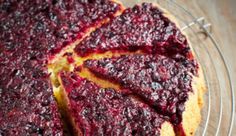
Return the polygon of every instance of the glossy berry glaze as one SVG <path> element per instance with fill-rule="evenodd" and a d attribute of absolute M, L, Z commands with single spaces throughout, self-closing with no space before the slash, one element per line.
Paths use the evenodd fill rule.
<path fill-rule="evenodd" d="M 86 30 L 96 25 L 105 18 L 112 17 L 115 12 L 120 9 L 120 5 L 106 0 L 75 0 L 71 1 L 67 0 L 5 0 L 0 2 L 0 76 L 0 135 L 62 135 L 62 130 L 61 123 L 56 105 L 55 99 L 53 97 L 52 88 L 49 79 L 49 74 L 46 67 L 48 59 L 68 44 L 76 39 L 81 37 Z"/>
<path fill-rule="evenodd" d="M 133 8 L 129 8 L 124 11 L 121 16 L 116 17 L 111 21 L 95 31 L 91 35 L 87 37 L 80 43 L 76 46 L 75 51 L 80 56 L 86 56 L 92 53 L 100 53 L 108 51 L 132 51 L 141 50 L 149 54 L 161 54 L 172 58 L 182 63 L 195 74 L 197 74 L 197 69 L 196 71 L 197 64 L 195 60 L 194 60 L 185 36 L 179 30 L 174 23 L 164 16 L 162 11 L 156 7 L 151 4 L 144 3 L 140 6 L 134 6 Z"/>
<path fill-rule="evenodd" d="M 181 122 L 181 117 L 184 110 L 184 104 L 187 100 L 189 91 L 192 91 L 191 83 L 192 77 L 184 66 L 172 59 L 159 55 L 126 55 L 121 57 L 113 58 L 107 58 L 99 60 L 87 60 L 84 65 L 90 70 L 98 76 L 113 82 L 120 84 L 124 89 L 128 89 L 134 94 L 139 96 L 143 99 L 150 105 L 156 109 L 156 111 L 164 115 L 168 115 L 172 122 L 172 123 L 177 124 Z"/>
<path fill-rule="evenodd" d="M 163 116 L 159 115 L 145 104 L 132 98 L 123 95 L 117 92 L 118 91 L 110 88 L 102 88 L 97 85 L 96 84 L 78 76 L 74 73 L 61 73 L 60 76 L 63 86 L 66 91 L 69 102 L 68 107 L 72 117 L 76 124 L 76 127 L 78 127 L 83 135 L 89 136 L 102 135 L 128 136 L 153 135 L 160 135 L 159 131 L 161 126 L 164 121 Z"/>

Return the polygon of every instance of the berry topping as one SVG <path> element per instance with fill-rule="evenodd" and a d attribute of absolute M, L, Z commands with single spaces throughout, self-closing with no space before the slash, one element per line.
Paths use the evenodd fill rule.
<path fill-rule="evenodd" d="M 188 97 L 188 92 L 192 90 L 191 84 L 192 76 L 188 70 L 184 66 L 172 59 L 159 55 L 123 55 L 125 56 L 110 58 L 106 58 L 98 60 L 87 60 L 84 65 L 86 67 L 96 75 L 100 77 L 119 84 L 125 89 L 129 89 L 132 93 L 139 96 L 151 106 L 155 108 L 157 112 L 158 112 L 164 115 L 168 115 L 175 124 L 181 123 L 181 117 L 184 110 L 184 104 Z"/>
<path fill-rule="evenodd" d="M 75 75 L 75 73 L 61 73 L 60 77 L 62 81 L 62 84 L 67 93 L 69 110 L 73 119 L 83 135 L 122 135 L 126 136 L 135 135 L 160 135 L 159 129 L 164 121 L 165 121 L 163 117 L 157 113 L 147 105 L 133 98 L 125 96 L 119 93 L 115 90 L 110 88 L 102 88 L 94 83 Z"/>

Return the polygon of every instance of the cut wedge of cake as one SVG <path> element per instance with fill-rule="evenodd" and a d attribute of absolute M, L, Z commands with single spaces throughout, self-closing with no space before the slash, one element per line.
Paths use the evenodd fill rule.
<path fill-rule="evenodd" d="M 67 72 L 69 73 L 62 72 L 60 75 L 60 79 L 64 93 L 64 97 L 67 102 L 68 111 L 67 111 L 76 129 L 76 134 L 81 135 L 121 135 L 125 136 L 136 135 L 164 135 L 168 136 L 175 135 L 171 124 L 165 120 L 165 117 L 157 113 L 146 104 L 143 103 L 139 100 L 134 97 L 129 97 L 122 94 L 111 88 L 102 88 L 94 83 L 78 76 L 74 73 Z"/>
<path fill-rule="evenodd" d="M 167 116 L 169 120 L 173 123 L 177 132 L 180 130 L 186 131 L 185 130 L 182 125 L 183 112 L 186 111 L 185 108 L 187 101 L 192 101 L 195 99 L 191 106 L 199 107 L 198 102 L 197 95 L 189 99 L 189 95 L 193 96 L 196 90 L 193 89 L 194 84 L 199 84 L 199 87 L 203 86 L 198 83 L 192 83 L 193 79 L 193 76 L 190 71 L 182 65 L 174 60 L 161 55 L 151 55 L 135 54 L 133 55 L 123 55 L 119 57 L 107 58 L 96 60 L 89 60 L 85 61 L 84 66 L 97 76 L 119 85 L 123 89 L 130 94 L 139 96 L 143 100 L 155 109 L 159 113 Z M 193 114 L 191 113 L 194 111 L 189 111 L 189 113 L 185 113 L 185 115 L 191 114 L 191 116 L 199 118 L 196 115 L 200 116 L 200 110 L 199 110 Z M 199 88 L 200 90 L 203 88 Z"/>
<path fill-rule="evenodd" d="M 121 51 L 119 52 L 128 51 L 133 52 L 139 50 L 149 54 L 161 54 L 170 57 L 183 63 L 193 70 L 193 71 L 197 69 L 197 64 L 194 59 L 186 38 L 177 27 L 176 24 L 171 21 L 166 17 L 165 17 L 163 12 L 155 6 L 151 4 L 145 3 L 141 5 L 142 6 L 137 5 L 132 8 L 127 9 L 119 16 L 104 25 L 92 33 L 82 41 L 76 46 L 75 51 L 78 55 L 83 57 L 95 53 L 103 53 L 107 51 Z"/>
<path fill-rule="evenodd" d="M 102 78 L 118 84 L 123 88 L 129 90 L 131 94 L 137 95 L 141 97 L 151 106 L 156 108 L 157 112 L 164 114 L 169 116 L 171 121 L 176 124 L 180 123 L 182 119 L 182 113 L 184 110 L 184 105 L 188 97 L 188 93 L 192 91 L 191 84 L 192 76 L 183 65 L 181 65 L 172 59 L 166 58 L 165 56 L 157 55 L 124 55 L 120 57 L 109 58 L 105 58 L 100 60 L 87 60 L 84 65 L 91 71 L 96 75 Z"/>

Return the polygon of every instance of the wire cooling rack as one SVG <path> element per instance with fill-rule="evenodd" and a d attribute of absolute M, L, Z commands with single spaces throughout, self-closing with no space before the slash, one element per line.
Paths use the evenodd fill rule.
<path fill-rule="evenodd" d="M 139 4 L 143 2 L 149 2 L 158 3 L 162 7 L 168 10 L 176 18 L 179 23 L 181 29 L 188 35 L 188 39 L 192 46 L 197 58 L 201 65 L 203 69 L 207 90 L 204 96 L 204 106 L 202 110 L 202 120 L 199 128 L 197 131 L 196 135 L 221 135 L 223 136 L 228 135 L 232 135 L 232 131 L 234 123 L 235 105 L 235 100 L 234 91 L 232 87 L 232 83 L 231 78 L 227 64 L 217 42 L 211 34 L 211 24 L 207 23 L 203 17 L 196 18 L 184 7 L 180 4 L 173 0 L 131 0 L 127 1 L 125 0 L 121 0 L 123 4 L 127 7 L 131 7 L 135 4 Z"/>

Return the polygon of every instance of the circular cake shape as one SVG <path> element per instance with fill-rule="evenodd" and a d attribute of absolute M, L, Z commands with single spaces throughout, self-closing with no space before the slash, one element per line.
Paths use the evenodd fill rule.
<path fill-rule="evenodd" d="M 127 55 L 127 58 L 134 56 L 149 56 L 153 55 L 152 60 L 157 53 L 160 58 L 166 57 L 168 61 L 163 63 L 164 67 L 161 71 L 155 71 L 155 73 L 164 74 L 161 78 L 169 80 L 169 78 L 166 74 L 172 73 L 168 69 L 170 64 L 180 68 L 187 75 L 187 86 L 190 86 L 189 91 L 185 92 L 184 106 L 178 116 L 178 120 L 172 119 L 175 112 L 176 106 L 168 109 L 159 107 L 158 111 L 150 100 L 149 94 L 144 98 L 135 96 L 134 101 L 140 100 L 139 105 L 146 105 L 151 112 L 153 116 L 163 116 L 160 123 L 157 128 L 160 135 L 194 135 L 195 132 L 200 122 L 200 111 L 203 103 L 202 96 L 205 88 L 202 71 L 200 66 L 196 61 L 190 45 L 186 38 L 178 28 L 178 24 L 173 16 L 156 4 L 149 4 L 145 3 L 125 10 L 119 2 L 105 0 L 85 1 L 49 1 L 37 0 L 33 2 L 21 1 L 20 2 L 14 1 L 10 2 L 6 0 L 0 4 L 0 74 L 4 76 L 0 80 L 0 135 L 10 135 L 15 134 L 20 135 L 33 134 L 56 135 L 63 135 L 61 122 L 56 102 L 53 96 L 53 91 L 59 104 L 66 103 L 60 97 L 65 95 L 62 86 L 62 81 L 58 82 L 58 73 L 62 70 L 69 71 L 73 71 L 77 73 L 87 80 L 91 80 L 99 85 L 105 84 L 105 88 L 110 86 L 122 95 L 126 95 L 128 101 L 132 104 L 130 93 L 133 95 L 139 94 L 141 96 L 148 89 L 137 81 L 137 89 L 130 87 L 136 84 L 130 80 L 125 86 L 126 91 L 118 91 L 123 85 L 111 83 L 98 77 L 87 70 L 87 73 L 83 73 L 84 66 L 80 66 L 85 62 L 88 63 L 88 59 L 92 60 L 100 61 L 105 58 L 112 59 L 122 57 L 121 55 Z M 138 64 L 135 60 L 122 65 L 127 66 Z M 119 81 L 120 79 L 105 72 L 99 73 L 109 76 Z M 158 84 L 152 82 L 152 88 L 158 89 Z M 153 64 L 159 66 L 158 64 L 162 59 L 156 59 Z M 104 68 L 101 66 L 94 69 L 93 71 Z M 146 59 L 142 62 L 146 65 Z M 135 90 L 142 92 L 137 94 Z M 143 67 L 138 67 L 142 71 Z M 183 87 L 183 91 L 188 87 Z M 136 126 L 135 121 L 132 125 Z M 181 82 L 185 80 L 180 78 Z M 144 131 L 143 133 L 152 131 Z M 170 82 L 173 84 L 177 82 Z"/>

